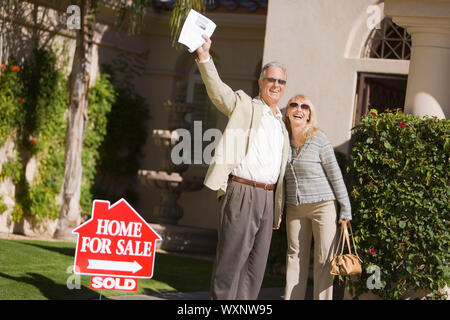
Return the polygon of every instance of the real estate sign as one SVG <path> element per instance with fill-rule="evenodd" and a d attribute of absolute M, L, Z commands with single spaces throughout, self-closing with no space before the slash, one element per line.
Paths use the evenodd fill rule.
<path fill-rule="evenodd" d="M 137 291 L 137 278 L 149 278 L 153 276 L 155 256 L 156 242 L 162 239 L 151 227 L 131 206 L 124 198 L 110 206 L 110 201 L 94 200 L 90 219 L 71 232 L 78 234 L 75 256 L 74 272 L 77 274 L 92 275 L 91 282 L 91 288 L 96 289 Z"/>

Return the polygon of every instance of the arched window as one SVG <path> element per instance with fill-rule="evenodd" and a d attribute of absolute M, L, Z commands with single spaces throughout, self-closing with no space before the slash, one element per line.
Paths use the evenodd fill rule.
<path fill-rule="evenodd" d="M 217 123 L 217 110 L 211 101 L 207 94 L 206 88 L 201 78 L 201 76 L 196 64 L 194 64 L 191 68 L 188 75 L 188 81 L 186 97 L 186 101 L 192 104 L 193 107 L 192 112 L 186 115 L 186 120 L 190 125 L 190 130 L 194 139 L 202 139 L 201 141 L 194 141 L 191 147 L 192 147 L 193 164 L 204 166 L 208 165 L 203 158 L 203 151 L 210 142 L 203 141 L 202 138 L 205 131 L 211 128 L 215 128 Z M 200 144 L 202 148 L 197 148 Z M 201 163 L 197 162 L 201 158 Z M 201 132 L 194 132 L 201 130 Z M 217 62 L 215 62 L 217 68 Z"/>
<path fill-rule="evenodd" d="M 375 109 L 382 112 L 388 109 L 404 109 L 407 80 L 407 75 L 403 74 L 378 73 L 358 72 L 358 79 L 356 92 L 357 100 L 354 124 L 358 124 L 361 118 L 369 113 L 370 109 Z M 411 51 L 411 36 L 407 33 L 405 29 L 395 24 L 390 17 L 385 17 L 380 23 L 380 28 L 373 29 L 369 36 L 362 54 L 364 58 L 382 59 L 409 60 Z"/>
<path fill-rule="evenodd" d="M 194 64 L 191 69 L 188 76 L 187 97 L 186 95 L 187 102 L 188 102 L 193 104 L 193 110 L 191 115 L 188 115 L 187 121 L 193 126 L 194 121 L 202 121 L 202 129 L 205 130 L 216 126 L 217 118 L 217 110 L 212 103 L 209 98 L 207 94 L 206 89 L 196 64 Z"/>
<path fill-rule="evenodd" d="M 363 57 L 368 58 L 389 59 L 408 60 L 410 59 L 411 45 L 411 37 L 405 29 L 395 24 L 390 17 L 385 17 L 380 23 L 380 28 L 374 28 L 369 36 L 363 53 Z"/>

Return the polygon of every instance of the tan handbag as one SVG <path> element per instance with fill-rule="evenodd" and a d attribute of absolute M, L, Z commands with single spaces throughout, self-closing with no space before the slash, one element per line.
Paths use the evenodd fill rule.
<path fill-rule="evenodd" d="M 334 275 L 347 275 L 358 274 L 362 272 L 361 262 L 362 262 L 357 252 L 355 242 L 354 240 L 350 222 L 341 224 L 341 232 L 339 241 L 338 245 L 336 249 L 336 254 L 331 263 L 331 269 L 330 273 Z M 354 250 L 355 254 L 352 254 L 351 249 L 349 237 L 349 233 L 347 228 L 347 224 L 349 225 L 353 243 Z M 349 253 L 343 254 L 345 243 L 347 243 Z M 339 250 L 339 246 L 341 249 L 340 254 L 338 254 Z"/>

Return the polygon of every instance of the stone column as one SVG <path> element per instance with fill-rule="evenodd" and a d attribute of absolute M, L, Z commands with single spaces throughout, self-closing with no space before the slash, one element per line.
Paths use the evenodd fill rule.
<path fill-rule="evenodd" d="M 410 113 L 416 116 L 435 116 L 442 119 L 450 117 L 450 0 L 385 0 L 385 14 L 391 17 L 395 23 L 405 28 L 411 36 L 412 42 L 410 64 L 405 103 L 405 113 Z"/>

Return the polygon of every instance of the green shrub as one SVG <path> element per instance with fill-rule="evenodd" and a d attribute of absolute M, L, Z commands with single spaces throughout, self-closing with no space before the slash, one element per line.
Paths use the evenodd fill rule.
<path fill-rule="evenodd" d="M 64 117 L 68 102 L 68 95 L 66 81 L 62 71 L 57 68 L 58 57 L 53 51 L 41 49 L 35 49 L 31 58 L 24 64 L 21 75 L 23 80 L 25 96 L 25 101 L 23 110 L 25 117 L 24 125 L 20 128 L 21 138 L 18 142 L 21 151 L 20 156 L 24 163 L 28 162 L 33 155 L 38 159 L 38 169 L 37 176 L 31 184 L 26 181 L 24 171 L 19 184 L 22 195 L 16 199 L 22 204 L 24 214 L 40 218 L 46 217 L 54 220 L 58 217 L 59 209 L 56 198 L 60 191 L 63 182 L 65 138 L 67 125 Z"/>
<path fill-rule="evenodd" d="M 12 137 L 15 145 L 16 153 L 5 161 L 0 172 L 0 180 L 11 177 L 16 187 L 15 193 L 16 203 L 11 213 L 14 221 L 19 221 L 23 216 L 48 217 L 55 219 L 58 214 L 58 208 L 55 197 L 59 193 L 62 181 L 64 154 L 65 122 L 64 115 L 67 104 L 67 97 L 66 82 L 63 75 L 56 67 L 57 58 L 54 52 L 36 49 L 30 57 L 21 65 L 16 65 L 12 60 L 6 65 L 2 65 L 2 73 L 0 79 L 0 148 L 8 137 Z M 32 185 L 25 178 L 26 165 L 33 156 L 37 159 L 38 169 Z"/>
<path fill-rule="evenodd" d="M 15 65 L 13 61 L 3 66 L 0 78 L 0 149 L 11 135 L 17 150 L 15 155 L 4 160 L 0 173 L 0 181 L 10 176 L 16 186 L 15 197 L 16 203 L 11 213 L 14 221 L 18 222 L 24 216 L 57 219 L 60 206 L 55 202 L 61 190 L 64 172 L 64 158 L 67 121 L 65 116 L 68 102 L 67 80 L 57 66 L 58 58 L 54 51 L 40 49 L 33 52 L 23 65 Z M 109 76 L 103 73 L 89 91 L 88 121 L 83 142 L 83 179 L 80 202 L 83 213 L 89 214 L 91 203 L 93 198 L 91 188 L 94 183 L 97 165 L 100 157 L 99 148 L 106 134 L 107 116 L 116 100 L 117 93 L 109 80 Z M 25 178 L 26 165 L 33 156 L 37 159 L 38 167 L 32 184 Z M 0 197 L 0 213 L 8 209 Z"/>
<path fill-rule="evenodd" d="M 83 171 L 80 204 L 83 215 L 90 215 L 93 196 L 91 189 L 95 182 L 95 178 L 97 171 L 98 162 L 101 157 L 99 150 L 107 133 L 107 129 L 108 115 L 111 111 L 112 107 L 116 100 L 117 94 L 111 82 L 108 74 L 102 73 L 95 83 L 89 91 L 88 123 L 87 124 L 83 142 L 83 153 L 82 157 Z"/>
<path fill-rule="evenodd" d="M 16 135 L 18 128 L 24 119 L 22 111 L 21 113 L 23 94 L 19 74 L 20 67 L 16 66 L 13 60 L 10 60 L 8 64 L 2 64 L 0 72 L 0 148 L 2 147 L 8 138 L 12 135 Z"/>
<path fill-rule="evenodd" d="M 146 127 L 146 123 L 150 117 L 149 113 L 149 109 L 143 97 L 137 94 L 135 90 L 130 83 L 117 78 L 117 72 L 118 66 L 102 65 L 102 73 L 108 74 L 116 92 L 116 99 L 112 106 L 111 112 L 107 114 L 107 118 L 106 135 L 98 151 L 100 156 L 96 169 L 95 183 L 91 189 L 91 194 L 97 199 L 108 200 L 113 203 L 121 198 L 125 198 L 129 203 L 136 203 L 138 200 L 138 195 L 136 191 L 137 179 L 137 173 L 141 166 L 140 159 L 143 155 L 142 148 L 147 138 L 148 132 Z"/>
<path fill-rule="evenodd" d="M 362 119 L 361 123 L 355 128 L 353 137 L 354 142 L 351 154 L 349 172 L 352 178 L 351 202 L 354 220 L 352 224 L 356 243 L 363 261 L 363 273 L 350 280 L 347 286 L 354 298 L 368 291 L 366 280 L 372 274 L 364 272 L 369 265 L 379 266 L 382 287 L 372 291 L 384 299 L 398 299 L 409 289 L 423 289 L 432 292 L 432 298 L 444 297 L 438 292 L 449 282 L 449 252 L 450 234 L 449 193 L 450 121 L 433 118 L 418 118 L 398 111 L 379 114 L 372 113 Z"/>

